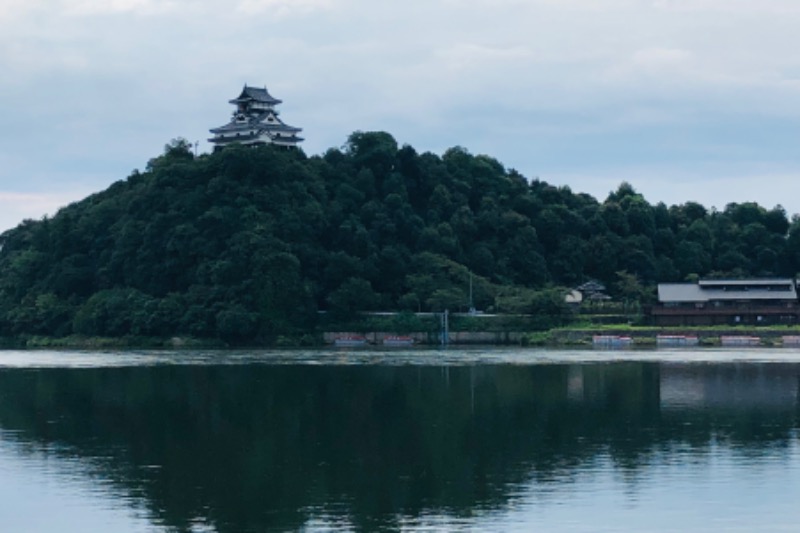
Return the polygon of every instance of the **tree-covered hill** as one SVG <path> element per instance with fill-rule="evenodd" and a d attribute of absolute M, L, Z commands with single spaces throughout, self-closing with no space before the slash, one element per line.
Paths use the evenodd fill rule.
<path fill-rule="evenodd" d="M 467 308 L 470 274 L 473 279 L 475 305 L 484 309 L 534 310 L 540 291 L 596 279 L 619 291 L 630 290 L 630 279 L 644 287 L 694 276 L 794 276 L 800 269 L 800 220 L 788 220 L 783 208 L 766 209 L 754 203 L 730 204 L 720 213 L 691 202 L 675 206 L 651 205 L 626 182 L 601 202 L 591 196 L 524 177 L 491 158 L 454 147 L 440 156 L 399 145 L 387 132 L 355 132 L 344 147 L 308 158 L 301 150 L 234 147 L 195 158 L 185 140 L 174 141 L 142 171 L 60 211 L 50 219 L 25 222 L 0 237 L 0 335 L 187 335 L 239 342 L 263 342 L 313 326 L 321 309 L 339 317 L 363 310 L 457 310 Z"/>

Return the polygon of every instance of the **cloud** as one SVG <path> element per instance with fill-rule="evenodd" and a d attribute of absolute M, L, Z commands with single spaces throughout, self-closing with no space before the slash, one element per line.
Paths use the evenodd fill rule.
<path fill-rule="evenodd" d="M 44 72 L 50 73 L 85 70 L 90 64 L 90 56 L 79 50 L 61 50 L 55 53 L 51 50 L 47 50 L 44 46 L 40 46 L 24 41 L 17 41 L 13 42 L 0 43 L 0 60 L 7 70 L 15 72 L 16 76 L 7 82 L 7 85 L 21 85 Z"/>
<path fill-rule="evenodd" d="M 248 15 L 269 13 L 279 17 L 284 17 L 294 15 L 305 15 L 322 10 L 326 10 L 330 9 L 334 6 L 335 0 L 241 0 L 235 8 L 236 12 L 243 13 Z"/>
<path fill-rule="evenodd" d="M 470 43 L 456 43 L 451 46 L 438 50 L 435 54 L 441 67 L 456 70 L 469 70 L 496 69 L 505 67 L 509 64 L 517 64 L 531 60 L 534 56 L 531 50 L 523 46 L 502 47 L 481 45 Z"/>
<path fill-rule="evenodd" d="M 462 145 L 475 153 L 488 153 L 528 175 L 614 176 L 638 164 L 642 181 L 669 183 L 670 173 L 713 161 L 720 164 L 695 183 L 698 198 L 717 176 L 736 175 L 741 165 L 775 161 L 781 172 L 751 173 L 782 184 L 800 163 L 788 139 L 800 138 L 800 61 L 794 52 L 800 45 L 800 4 L 792 0 L 409 0 L 401 3 L 358 0 L 238 0 L 228 3 L 209 0 L 0 0 L 0 97 L 3 101 L 0 128 L 9 133 L 0 147 L 0 161 L 13 157 L 15 165 L 0 164 L 0 189 L 37 192 L 72 183 L 95 191 L 145 165 L 174 136 L 203 139 L 230 116 L 228 103 L 244 82 L 266 86 L 285 103 L 279 108 L 286 122 L 303 128 L 307 153 L 317 153 L 342 143 L 353 130 L 382 129 L 423 151 Z M 752 199 L 767 198 L 767 187 L 761 187 Z"/>
<path fill-rule="evenodd" d="M 631 84 L 653 83 L 673 88 L 677 85 L 683 87 L 690 85 L 694 86 L 708 81 L 710 73 L 702 69 L 693 52 L 685 49 L 675 48 L 652 47 L 633 51 L 630 55 L 607 69 L 604 74 L 604 80 L 609 83 L 631 87 Z"/>
<path fill-rule="evenodd" d="M 653 6 L 658 9 L 667 11 L 688 12 L 704 12 L 731 13 L 788 14 L 800 14 L 800 7 L 795 0 L 653 0 Z"/>
<path fill-rule="evenodd" d="M 0 4 L 0 27 L 9 26 L 18 21 L 23 20 L 30 16 L 32 12 L 39 10 L 41 7 L 41 1 L 33 0 L 4 0 Z"/>
<path fill-rule="evenodd" d="M 693 54 L 687 50 L 664 48 L 650 48 L 637 51 L 634 55 L 632 61 L 636 67 L 648 70 L 661 70 L 666 69 L 673 70 L 687 64 L 691 59 Z"/>
<path fill-rule="evenodd" d="M 611 9 L 618 9 L 622 7 L 630 7 L 638 0 L 605 0 L 601 1 L 595 0 L 441 0 L 446 5 L 450 5 L 462 8 L 468 8 L 483 7 L 492 10 L 509 7 L 517 10 L 521 8 L 526 9 L 538 9 L 550 7 L 573 10 L 575 9 L 591 11 L 605 11 Z"/>
<path fill-rule="evenodd" d="M 177 2 L 166 0 L 62 0 L 65 14 L 77 16 L 91 16 L 115 14 L 153 15 L 167 13 L 174 11 L 177 7 Z"/>

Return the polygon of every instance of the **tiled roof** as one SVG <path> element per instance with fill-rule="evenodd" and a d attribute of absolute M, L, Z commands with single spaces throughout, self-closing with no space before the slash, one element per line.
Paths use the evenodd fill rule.
<path fill-rule="evenodd" d="M 254 125 L 248 122 L 240 123 L 235 121 L 231 121 L 231 122 L 225 125 L 210 130 L 211 133 L 221 133 L 251 130 L 253 129 Z"/>
<path fill-rule="evenodd" d="M 702 279 L 698 281 L 698 285 L 705 287 L 734 286 L 764 286 L 787 285 L 791 285 L 793 281 L 791 278 L 761 278 L 759 279 Z"/>
<path fill-rule="evenodd" d="M 697 303 L 718 300 L 797 300 L 797 293 L 792 283 L 790 290 L 771 291 L 766 288 L 754 288 L 755 283 L 739 283 L 740 286 L 747 286 L 747 290 L 727 290 L 709 289 L 694 283 L 660 283 L 658 287 L 658 300 L 663 303 L 676 303 L 680 302 L 691 303 Z M 786 282 L 791 284 L 791 279 Z"/>
<path fill-rule="evenodd" d="M 287 146 L 293 146 L 305 139 L 295 136 L 287 137 L 289 136 L 276 137 L 266 136 L 270 138 L 266 139 L 261 135 L 247 135 L 221 138 L 219 137 L 215 137 L 207 140 L 217 145 L 240 144 L 238 143 L 251 144 L 271 144 Z"/>
<path fill-rule="evenodd" d="M 293 131 L 297 132 L 302 131 L 302 129 L 287 125 L 275 114 L 274 116 L 275 122 L 268 122 L 267 119 L 270 115 L 270 112 L 266 112 L 260 116 L 256 120 L 261 121 L 261 124 L 271 127 L 275 127 L 272 129 L 280 129 L 283 131 Z"/>
<path fill-rule="evenodd" d="M 700 287 L 694 283 L 660 283 L 658 286 L 658 298 L 660 302 L 704 302 L 708 300 L 708 295 L 704 293 Z"/>
<path fill-rule="evenodd" d="M 583 292 L 601 292 L 606 290 L 606 287 L 601 283 L 595 280 L 591 280 L 577 287 L 576 289 Z"/>
<path fill-rule="evenodd" d="M 236 103 L 251 99 L 268 104 L 275 105 L 282 103 L 282 101 L 271 96 L 266 88 L 252 87 L 245 85 L 241 93 L 237 98 L 230 101 L 230 103 Z"/>
<path fill-rule="evenodd" d="M 302 129 L 287 125 L 276 116 L 274 122 L 267 122 L 266 119 L 271 113 L 264 113 L 254 117 L 244 122 L 240 122 L 233 120 L 229 123 L 223 126 L 211 129 L 211 133 L 222 133 L 249 130 L 257 128 L 261 131 L 267 131 L 271 132 L 276 131 L 291 133 L 299 133 Z"/>

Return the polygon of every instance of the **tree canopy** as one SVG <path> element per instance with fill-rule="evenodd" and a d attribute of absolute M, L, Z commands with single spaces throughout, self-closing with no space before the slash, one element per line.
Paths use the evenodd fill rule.
<path fill-rule="evenodd" d="M 346 317 L 363 310 L 467 310 L 469 276 L 474 277 L 474 304 L 482 309 L 493 308 L 509 290 L 547 290 L 596 278 L 628 300 L 632 287 L 650 288 L 657 282 L 716 276 L 794 276 L 800 269 L 800 221 L 777 206 L 769 210 L 751 202 L 729 205 L 721 212 L 690 202 L 679 205 L 650 204 L 626 182 L 603 201 L 524 176 L 486 155 L 474 155 L 458 146 L 442 154 L 420 153 L 384 132 L 355 132 L 343 147 L 310 158 L 298 149 L 233 146 L 196 157 L 183 139 L 174 140 L 141 171 L 40 221 L 25 221 L 0 237 L 0 335 L 188 335 L 219 338 L 229 342 L 268 342 L 278 335 L 301 331 L 314 324 L 319 310 Z"/>

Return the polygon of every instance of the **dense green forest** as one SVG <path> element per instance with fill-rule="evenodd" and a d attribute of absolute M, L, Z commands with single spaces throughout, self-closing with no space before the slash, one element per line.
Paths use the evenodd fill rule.
<path fill-rule="evenodd" d="M 347 318 L 360 311 L 381 310 L 421 311 L 466 310 L 471 277 L 476 308 L 515 313 L 547 313 L 561 305 L 563 289 L 593 279 L 603 282 L 615 298 L 648 302 L 656 282 L 716 276 L 794 276 L 800 269 L 800 218 L 789 219 L 781 206 L 768 209 L 751 202 L 729 204 L 723 211 L 709 210 L 697 203 L 651 205 L 627 182 L 603 200 L 525 177 L 490 157 L 455 147 L 442 154 L 420 153 L 383 132 L 355 132 L 343 147 L 310 158 L 300 150 L 234 147 L 195 157 L 185 139 L 174 140 L 141 171 L 40 221 L 27 221 L 0 236 L 0 336 L 40 335 L 141 336 L 190 336 L 236 342 L 265 342 L 312 329 L 321 316 Z"/>

